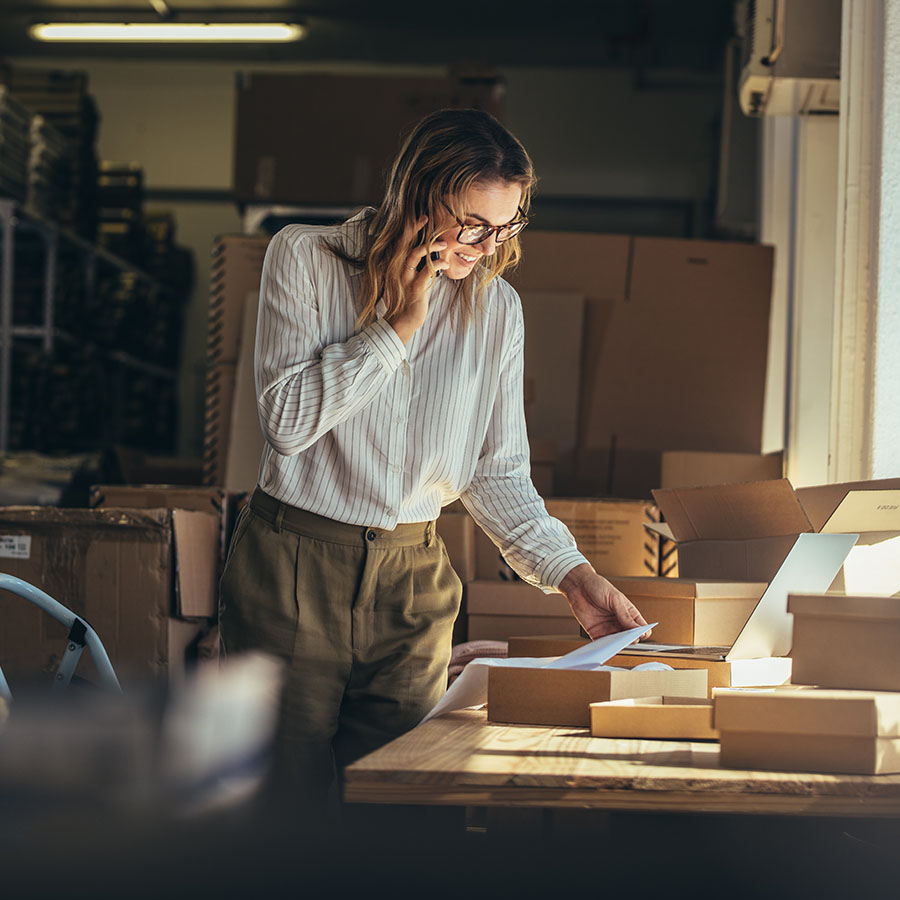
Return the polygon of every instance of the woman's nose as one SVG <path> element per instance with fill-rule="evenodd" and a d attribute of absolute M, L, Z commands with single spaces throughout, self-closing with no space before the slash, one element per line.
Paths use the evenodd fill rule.
<path fill-rule="evenodd" d="M 496 252 L 497 246 L 496 238 L 494 233 L 493 233 L 477 244 L 477 245 L 483 254 L 488 256 L 492 255 Z"/>

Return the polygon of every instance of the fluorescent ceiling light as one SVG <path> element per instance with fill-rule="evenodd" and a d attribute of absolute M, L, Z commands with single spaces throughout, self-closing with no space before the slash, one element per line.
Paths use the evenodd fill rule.
<path fill-rule="evenodd" d="M 286 42 L 298 40 L 305 36 L 306 29 L 299 24 L 255 22 L 213 24 L 209 23 L 135 23 L 75 22 L 69 23 L 45 23 L 33 25 L 29 28 L 30 37 L 40 41 L 57 42 L 106 42 Z"/>

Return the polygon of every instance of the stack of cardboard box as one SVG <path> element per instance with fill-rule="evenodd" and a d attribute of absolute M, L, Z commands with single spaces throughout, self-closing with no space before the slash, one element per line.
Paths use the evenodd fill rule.
<path fill-rule="evenodd" d="M 515 635 L 551 634 L 579 636 L 582 632 L 565 598 L 559 593 L 548 594 L 520 580 L 505 561 L 497 547 L 465 512 L 447 510 L 438 519 L 438 530 L 447 544 L 452 563 L 465 584 L 465 633 L 458 627 L 457 640 L 506 640 Z M 581 550 L 600 573 L 639 577 L 658 570 L 658 539 L 655 533 L 646 531 L 645 524 L 656 522 L 658 515 L 654 504 L 638 501 L 612 501 L 582 498 L 576 499 L 547 498 L 545 502 L 549 513 L 562 521 L 573 534 Z"/>
<path fill-rule="evenodd" d="M 779 769 L 871 775 L 900 772 L 900 658 L 896 652 L 900 635 L 900 494 L 896 480 L 829 486 L 806 495 L 804 503 L 816 524 L 827 515 L 823 529 L 836 529 L 853 516 L 863 515 L 870 528 L 845 563 L 838 589 L 822 594 L 792 594 L 788 599 L 788 610 L 793 616 L 793 685 L 810 686 L 804 690 L 750 696 L 726 693 L 716 697 L 716 724 L 721 734 L 722 764 L 735 767 Z M 860 589 L 880 593 L 858 594 L 851 591 Z"/>
<path fill-rule="evenodd" d="M 721 764 L 731 767 L 874 775 L 900 772 L 900 665 L 896 650 L 900 636 L 900 608 L 896 597 L 828 595 L 791 595 L 788 606 L 794 617 L 793 642 L 793 683 L 810 689 L 756 693 L 723 692 L 715 699 L 715 724 L 721 736 Z"/>

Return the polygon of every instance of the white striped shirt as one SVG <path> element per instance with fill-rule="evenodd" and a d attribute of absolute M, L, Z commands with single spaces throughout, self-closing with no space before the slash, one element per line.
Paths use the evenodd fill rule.
<path fill-rule="evenodd" d="M 340 226 L 288 225 L 272 238 L 262 270 L 255 368 L 259 415 L 266 440 L 258 481 L 264 491 L 285 503 L 344 523 L 392 529 L 398 524 L 436 519 L 442 507 L 459 498 L 519 575 L 530 583 L 552 591 L 573 567 L 586 561 L 564 524 L 549 515 L 531 480 L 523 401 L 524 330 L 520 299 L 508 283 L 497 278 L 488 286 L 470 322 L 464 326 L 449 311 L 455 283 L 441 278 L 432 284 L 427 319 L 405 347 L 392 327 L 380 318 L 361 330 L 357 329 L 359 272 L 330 253 L 325 244 L 337 240 L 352 254 L 358 254 L 366 220 L 364 212 Z"/>

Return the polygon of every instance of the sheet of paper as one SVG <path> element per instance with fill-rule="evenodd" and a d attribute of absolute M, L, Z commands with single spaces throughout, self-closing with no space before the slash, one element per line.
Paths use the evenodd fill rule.
<path fill-rule="evenodd" d="M 518 667 L 600 669 L 604 663 L 657 624 L 652 624 L 606 636 L 581 647 L 562 657 L 523 658 L 482 658 L 473 660 L 467 664 L 460 675 L 429 713 L 423 718 L 422 723 L 444 713 L 459 709 L 482 706 L 487 700 L 488 667 L 497 665 Z M 650 663 L 645 665 L 668 668 L 661 664 Z"/>

